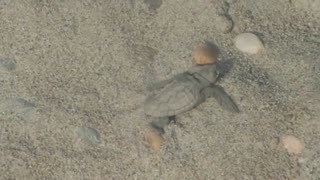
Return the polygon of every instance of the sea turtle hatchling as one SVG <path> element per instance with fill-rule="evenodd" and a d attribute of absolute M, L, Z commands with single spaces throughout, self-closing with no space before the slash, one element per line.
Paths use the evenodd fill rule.
<path fill-rule="evenodd" d="M 229 111 L 238 113 L 239 111 L 238 107 L 223 89 L 223 88 L 215 84 L 220 75 L 221 68 L 214 64 L 209 64 L 205 65 L 196 65 L 185 72 L 177 75 L 170 79 L 158 82 L 147 88 L 154 93 L 148 96 L 145 102 L 144 107 L 145 114 L 157 118 L 157 119 L 150 123 L 152 127 L 159 131 L 160 135 L 164 133 L 164 127 L 169 124 L 171 120 L 174 120 L 175 115 L 185 112 L 195 107 L 204 101 L 207 97 L 214 97 L 223 108 Z"/>

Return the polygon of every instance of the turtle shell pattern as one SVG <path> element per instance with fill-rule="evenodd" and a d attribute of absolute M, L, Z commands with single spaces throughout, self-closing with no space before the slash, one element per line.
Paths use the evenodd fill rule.
<path fill-rule="evenodd" d="M 161 89 L 154 93 L 149 96 L 146 100 L 144 108 L 146 114 L 155 117 L 173 116 L 178 114 L 189 110 L 193 108 L 198 104 L 203 101 L 203 97 L 200 93 L 201 89 L 203 88 L 201 84 L 197 81 L 190 75 L 184 74 L 186 75 L 178 79 L 175 79 L 169 83 Z"/>

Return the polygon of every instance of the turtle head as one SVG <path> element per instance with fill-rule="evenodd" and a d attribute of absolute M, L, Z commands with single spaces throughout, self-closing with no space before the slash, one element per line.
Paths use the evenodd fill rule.
<path fill-rule="evenodd" d="M 196 75 L 197 76 L 199 76 L 204 79 L 210 82 L 211 83 L 215 83 L 220 75 L 220 73 L 216 65 L 217 64 L 208 64 L 206 65 L 198 65 L 192 68 L 189 72 Z"/>

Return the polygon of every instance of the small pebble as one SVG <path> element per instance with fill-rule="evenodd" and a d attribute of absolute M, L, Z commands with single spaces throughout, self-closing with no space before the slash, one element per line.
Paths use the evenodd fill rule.
<path fill-rule="evenodd" d="M 193 61 L 197 64 L 201 65 L 208 64 L 212 64 L 216 62 L 218 58 L 218 50 L 214 49 L 207 44 L 203 44 L 194 50 L 193 55 Z"/>
<path fill-rule="evenodd" d="M 90 127 L 79 127 L 76 129 L 76 133 L 79 138 L 85 141 L 90 142 L 94 144 L 100 144 L 100 136 L 99 132 L 95 129 Z"/>
<path fill-rule="evenodd" d="M 15 59 L 9 58 L 0 58 L 0 71 L 12 71 L 16 69 L 16 63 Z"/>
<path fill-rule="evenodd" d="M 293 154 L 299 154 L 303 151 L 304 147 L 303 143 L 299 139 L 292 135 L 283 135 L 282 137 L 281 135 L 280 141 L 281 139 L 281 143 L 285 149 L 286 149 L 288 153 L 292 155 Z"/>
<path fill-rule="evenodd" d="M 145 134 L 145 139 L 148 143 L 151 148 L 157 152 L 160 152 L 161 146 L 161 144 L 164 140 L 164 138 L 159 134 L 153 131 L 150 131 Z"/>
<path fill-rule="evenodd" d="M 264 46 L 260 39 L 255 35 L 251 33 L 243 33 L 241 34 L 240 34 L 234 39 L 236 48 L 237 48 L 241 51 L 245 53 L 251 54 L 255 54 L 261 52 L 264 48 Z"/>

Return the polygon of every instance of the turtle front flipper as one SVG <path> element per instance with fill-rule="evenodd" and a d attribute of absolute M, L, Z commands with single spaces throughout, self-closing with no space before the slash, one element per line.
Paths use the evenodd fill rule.
<path fill-rule="evenodd" d="M 200 92 L 206 97 L 214 97 L 222 107 L 223 108 L 231 112 L 237 113 L 241 112 L 240 111 L 238 107 L 228 94 L 225 92 L 223 88 L 217 85 L 212 85 L 208 87 L 207 87 Z"/>
<path fill-rule="evenodd" d="M 150 91 L 158 90 L 164 87 L 168 84 L 174 81 L 175 80 L 180 80 L 181 82 L 181 78 L 183 81 L 185 78 L 186 73 L 180 73 L 182 74 L 178 74 L 176 75 L 172 78 L 160 81 L 147 86 L 147 90 Z"/>
<path fill-rule="evenodd" d="M 164 129 L 171 121 L 175 121 L 175 116 L 170 116 L 168 117 L 161 117 L 156 120 L 155 120 L 150 123 L 151 127 L 155 129 L 162 135 L 165 133 Z"/>

